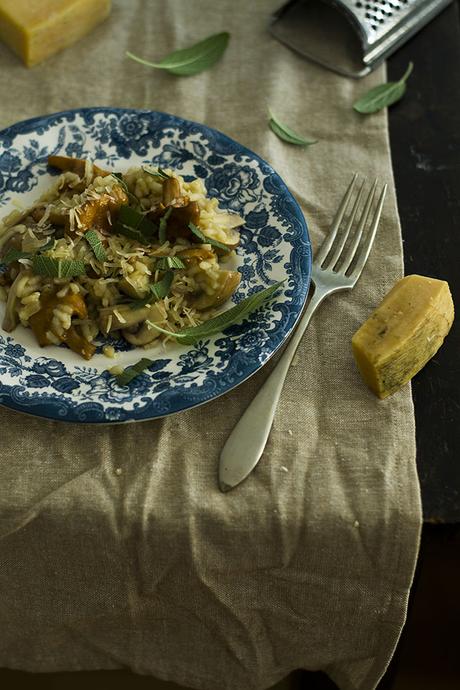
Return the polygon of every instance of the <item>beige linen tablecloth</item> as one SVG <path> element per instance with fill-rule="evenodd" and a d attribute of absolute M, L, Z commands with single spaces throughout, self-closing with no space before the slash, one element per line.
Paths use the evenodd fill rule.
<path fill-rule="evenodd" d="M 329 298 L 314 317 L 286 383 L 265 456 L 250 479 L 228 495 L 217 491 L 217 457 L 226 437 L 270 371 L 272 363 L 234 391 L 213 402 L 174 417 L 140 424 L 106 427 L 55 423 L 0 409 L 0 666 L 33 671 L 129 668 L 204 690 L 266 688 L 297 668 L 325 670 L 342 689 L 373 689 L 390 659 L 402 627 L 417 553 L 421 516 L 415 461 L 413 409 L 409 387 L 381 403 L 364 386 L 352 359 L 350 339 L 356 329 L 402 273 L 402 249 L 391 169 L 386 113 L 362 119 L 350 107 L 358 94 L 385 79 L 384 67 L 360 83 L 344 79 L 302 60 L 267 34 L 268 17 L 281 1 L 131 1 L 115 2 L 111 18 L 86 39 L 33 70 L 26 70 L 6 48 L 0 46 L 0 127 L 28 117 L 81 106 L 114 105 L 167 111 L 220 129 L 261 155 L 281 174 L 300 203 L 308 221 L 314 248 L 323 235 L 353 170 L 388 181 L 390 189 L 375 247 L 357 288 Z M 176 78 L 125 59 L 127 48 L 153 60 L 223 29 L 233 34 L 225 58 L 211 70 L 190 78 Z M 320 140 L 308 150 L 283 144 L 267 127 L 267 105 L 297 130 Z"/>

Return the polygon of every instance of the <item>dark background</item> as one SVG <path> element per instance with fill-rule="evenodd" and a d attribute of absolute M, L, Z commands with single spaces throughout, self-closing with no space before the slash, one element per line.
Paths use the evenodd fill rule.
<path fill-rule="evenodd" d="M 405 271 L 448 280 L 455 304 L 460 313 L 460 38 L 459 3 L 455 2 L 388 60 L 389 79 L 399 80 L 411 60 L 415 64 L 405 98 L 389 110 L 391 149 L 404 246 Z M 460 320 L 458 316 L 443 346 L 429 363 L 412 381 L 417 433 L 417 459 L 425 521 L 432 523 L 460 523 Z"/>

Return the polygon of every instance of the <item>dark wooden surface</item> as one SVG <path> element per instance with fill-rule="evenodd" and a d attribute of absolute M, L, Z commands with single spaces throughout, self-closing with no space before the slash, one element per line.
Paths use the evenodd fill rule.
<path fill-rule="evenodd" d="M 406 274 L 416 273 L 448 280 L 458 315 L 444 344 L 433 359 L 412 381 L 417 431 L 417 463 L 421 486 L 425 522 L 460 523 L 460 35 L 459 4 L 455 1 L 392 57 L 388 63 L 389 78 L 397 80 L 402 75 L 411 60 L 415 65 L 404 99 L 389 110 L 391 148 L 404 245 Z"/>

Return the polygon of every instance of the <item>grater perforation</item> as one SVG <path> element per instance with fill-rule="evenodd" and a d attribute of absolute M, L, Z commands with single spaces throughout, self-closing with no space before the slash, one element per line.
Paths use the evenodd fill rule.
<path fill-rule="evenodd" d="M 357 0 L 352 3 L 343 2 L 342 4 L 348 6 L 349 11 L 353 13 L 358 21 L 363 27 L 367 27 L 369 43 L 373 43 L 383 37 L 390 30 L 395 30 L 395 23 L 400 23 L 405 21 L 407 16 L 413 12 L 413 7 L 420 5 L 420 0 L 370 0 L 366 3 L 361 0 Z"/>

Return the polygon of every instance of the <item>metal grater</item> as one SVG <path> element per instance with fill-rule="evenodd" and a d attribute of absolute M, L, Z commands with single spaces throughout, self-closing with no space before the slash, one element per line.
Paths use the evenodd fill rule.
<path fill-rule="evenodd" d="M 347 76 L 360 77 L 367 74 L 404 43 L 453 0 L 291 0 L 275 13 L 271 26 L 271 33 L 281 41 L 303 55 L 335 71 Z"/>

